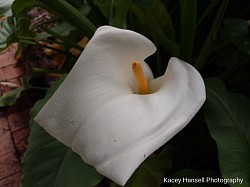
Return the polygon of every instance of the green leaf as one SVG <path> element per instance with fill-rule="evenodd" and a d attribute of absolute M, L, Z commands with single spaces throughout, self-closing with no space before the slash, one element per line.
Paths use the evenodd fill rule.
<path fill-rule="evenodd" d="M 166 8 L 162 2 L 163 1 L 157 0 L 155 0 L 151 3 L 153 4 L 149 7 L 144 7 L 148 13 L 148 14 L 152 15 L 154 19 L 157 24 L 161 28 L 165 35 L 166 36 L 171 40 L 175 41 L 175 30 L 170 16 Z"/>
<path fill-rule="evenodd" d="M 244 53 L 250 54 L 250 38 L 248 35 L 248 27 L 247 20 L 236 18 L 227 18 L 229 19 L 225 19 L 224 22 L 223 26 L 220 31 L 220 35 L 221 39 L 227 40 L 232 42 L 238 49 Z"/>
<path fill-rule="evenodd" d="M 205 10 L 199 18 L 197 16 L 197 21 L 196 28 L 198 28 L 202 25 L 200 24 L 206 24 L 207 20 L 206 19 L 210 17 L 211 13 L 212 12 L 213 12 L 216 7 L 217 7 L 221 0 L 211 0 L 210 4 L 209 4 Z"/>
<path fill-rule="evenodd" d="M 221 173 L 224 178 L 240 178 L 244 179 L 242 187 L 250 187 L 250 126 L 249 128 L 250 120 L 249 112 L 250 110 L 250 100 L 247 98 L 240 95 L 228 92 L 222 82 L 218 79 L 206 79 L 207 96 L 207 100 L 204 107 L 205 111 L 205 115 L 206 121 L 208 125 L 210 133 L 212 137 L 216 142 L 218 148 L 218 152 L 220 168 Z M 233 187 L 239 186 L 239 184 L 229 184 Z"/>
<path fill-rule="evenodd" d="M 14 42 L 18 42 L 19 43 L 18 48 L 18 52 L 22 51 L 23 49 L 27 47 L 27 44 L 18 39 L 20 38 L 18 37 L 33 37 L 34 35 L 34 33 L 30 30 L 31 18 L 27 14 L 33 7 L 38 6 L 38 2 L 37 4 L 36 0 L 28 0 L 30 1 L 24 0 L 15 0 L 12 5 L 13 18 L 15 19 L 16 23 L 16 29 L 10 37 L 8 37 L 8 43 Z"/>
<path fill-rule="evenodd" d="M 195 34 L 196 28 L 196 24 L 197 4 L 197 0 L 182 0 L 180 1 L 181 25 L 181 36 L 180 53 L 179 57 L 183 60 L 185 61 L 189 61 L 191 60 L 194 43 Z"/>
<path fill-rule="evenodd" d="M 47 9 L 49 11 L 54 13 L 61 19 L 68 22 L 70 24 L 77 28 L 80 31 L 85 34 L 89 37 L 92 37 L 96 29 L 95 25 L 89 20 L 88 20 L 86 16 L 85 16 L 68 2 L 64 0 L 52 0 L 54 1 L 48 0 L 38 0 L 43 8 Z"/>
<path fill-rule="evenodd" d="M 111 13 L 112 1 L 113 0 L 92 0 L 93 4 L 97 5 L 101 11 L 103 15 L 108 19 L 106 20 L 110 20 Z"/>
<path fill-rule="evenodd" d="M 31 119 L 30 123 L 31 127 L 31 133 L 29 139 L 29 145 L 24 157 L 22 164 L 23 168 L 23 174 L 21 184 L 22 187 L 66 187 L 81 187 L 79 186 L 88 187 L 94 186 L 101 181 L 103 177 L 91 166 L 82 161 L 80 157 L 69 148 L 51 136 L 42 128 L 36 123 L 33 119 L 43 106 L 46 102 L 52 95 L 65 78 L 64 76 L 60 81 L 56 82 L 48 91 L 46 97 L 42 100 L 36 103 L 31 112 Z"/>
<path fill-rule="evenodd" d="M 64 22 L 59 23 L 59 24 L 52 28 L 51 29 L 53 32 L 58 33 L 63 36 L 67 36 L 69 35 L 71 31 L 76 30 L 76 28 L 68 23 L 63 21 Z M 39 40 L 45 39 L 50 36 L 54 36 L 53 35 L 46 32 L 42 32 L 37 34 L 36 35 L 36 39 Z"/>
<path fill-rule="evenodd" d="M 246 53 L 246 54 L 250 55 L 250 37 L 249 36 L 247 37 L 243 40 L 237 42 L 236 45 L 238 49 L 242 52 Z"/>
<path fill-rule="evenodd" d="M 12 9 L 14 16 L 19 16 L 19 15 L 24 13 L 25 12 L 29 9 L 38 5 L 36 1 L 37 0 L 28 0 L 30 1 L 24 0 L 16 0 L 13 2 Z"/>
<path fill-rule="evenodd" d="M 236 18 L 228 18 L 224 20 L 223 24 L 223 28 L 221 30 L 222 34 L 224 38 L 230 38 L 228 39 L 235 38 L 239 38 L 246 37 L 248 34 L 248 27 L 247 20 Z"/>
<path fill-rule="evenodd" d="M 110 19 L 111 15 L 110 16 L 111 6 L 112 8 L 111 3 L 112 3 L 111 0 L 86 0 L 86 2 L 90 9 L 90 11 L 88 15 L 88 18 L 94 23 L 92 24 L 99 25 L 108 25 L 108 23 Z"/>
<path fill-rule="evenodd" d="M 168 50 L 173 54 L 171 55 L 176 56 L 179 52 L 179 45 L 174 41 L 169 38 L 162 29 L 152 16 L 153 15 L 147 14 L 147 18 L 149 22 L 149 26 L 153 36 L 156 38 L 157 42 L 158 43 L 163 46 L 165 46 L 163 47 Z"/>
<path fill-rule="evenodd" d="M 71 32 L 77 29 L 75 27 L 69 23 L 64 21 L 62 21 L 55 26 L 49 29 L 52 31 L 61 35 L 61 36 L 68 37 Z M 50 33 L 50 34 L 46 32 L 42 32 L 40 33 L 36 33 L 36 39 L 39 40 L 45 39 L 50 36 L 52 36 L 57 37 Z M 87 16 L 88 15 L 90 11 L 90 7 L 89 6 L 85 4 L 80 8 L 80 12 L 85 16 Z M 47 27 L 44 25 L 40 25 L 42 24 L 38 23 L 38 27 Z M 34 28 L 34 26 L 32 26 L 32 31 Z M 60 39 L 62 39 L 61 37 Z"/>
<path fill-rule="evenodd" d="M 143 6 L 137 3 L 133 3 L 131 9 L 133 13 L 137 17 L 138 21 L 134 23 L 134 19 L 133 17 L 131 21 L 133 24 L 133 26 L 140 25 L 140 30 L 147 29 L 146 31 L 150 31 L 152 36 L 150 37 L 155 40 L 154 42 L 164 47 L 164 49 L 171 51 L 172 55 L 176 56 L 179 52 L 179 46 L 175 41 L 175 31 L 170 17 L 169 14 L 164 5 L 160 0 L 155 0 L 150 7 L 146 6 Z"/>
<path fill-rule="evenodd" d="M 217 33 L 221 25 L 222 21 L 224 17 L 225 12 L 226 12 L 229 1 L 230 0 L 222 0 L 220 7 L 217 14 L 215 18 L 212 26 L 209 33 L 208 34 L 204 44 L 200 52 L 194 65 L 198 70 L 202 70 L 206 64 L 208 57 L 210 53 L 214 46 L 215 38 L 216 40 Z"/>
<path fill-rule="evenodd" d="M 9 44 L 10 44 L 16 41 L 14 37 L 13 38 L 13 33 L 15 33 L 16 29 L 16 23 L 15 19 L 14 19 L 10 17 L 10 18 L 7 19 L 0 23 L 1 24 L 0 35 L 0 51 L 1 51 L 7 48 Z"/>
<path fill-rule="evenodd" d="M 171 159 L 172 153 L 172 148 L 171 146 L 167 146 L 158 154 L 156 154 L 152 155 L 144 161 L 134 173 L 128 181 L 125 186 L 126 187 L 159 187 L 163 181 L 165 170 L 170 169 L 172 165 L 172 157 Z M 113 184 L 112 187 L 118 187 L 118 185 Z"/>
<path fill-rule="evenodd" d="M 46 31 L 47 33 L 52 35 L 54 37 L 62 41 L 63 41 L 63 45 L 66 47 L 70 48 L 74 48 L 78 49 L 82 51 L 84 49 L 75 42 L 70 39 L 68 39 L 68 37 L 63 36 L 57 32 L 53 32 L 55 31 L 49 29 L 45 27 L 42 27 L 45 33 Z"/>
<path fill-rule="evenodd" d="M 148 7 L 152 6 L 152 3 L 156 1 L 154 0 L 133 0 L 133 3 L 135 3 L 141 6 Z"/>
<path fill-rule="evenodd" d="M 0 98 L 0 107 L 2 107 L 11 106 L 15 104 L 17 100 L 21 95 L 22 91 L 26 90 L 25 89 L 24 87 L 20 87 L 18 88 L 17 88 L 7 93 L 3 94 Z"/>
<path fill-rule="evenodd" d="M 113 4 L 115 8 L 115 14 L 114 18 L 111 22 L 110 25 L 121 28 L 126 28 L 126 21 L 127 13 L 131 4 L 132 0 L 114 0 Z"/>

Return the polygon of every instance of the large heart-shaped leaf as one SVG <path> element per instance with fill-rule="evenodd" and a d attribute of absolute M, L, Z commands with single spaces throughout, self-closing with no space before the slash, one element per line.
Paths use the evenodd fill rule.
<path fill-rule="evenodd" d="M 154 154 L 145 160 L 140 166 L 134 173 L 126 184 L 125 187 L 159 187 L 163 181 L 165 170 L 170 169 L 172 165 L 172 147 L 170 146 L 166 146 L 160 153 L 156 154 Z M 114 183 L 109 187 L 118 187 L 120 186 Z"/>
<path fill-rule="evenodd" d="M 226 178 L 240 178 L 244 180 L 241 186 L 244 187 L 250 187 L 250 119 L 249 113 L 250 109 L 250 100 L 240 95 L 231 93 L 227 91 L 225 87 L 221 81 L 217 79 L 209 79 L 206 81 L 207 95 L 207 100 L 205 106 L 205 115 L 208 126 L 212 137 L 216 142 L 218 149 L 220 169 L 223 177 Z M 232 187 L 239 186 L 239 183 L 231 184 Z"/>
<path fill-rule="evenodd" d="M 69 148 L 52 137 L 37 124 L 33 119 L 33 118 L 54 92 L 63 80 L 62 79 L 50 88 L 44 100 L 42 100 L 36 103 L 31 112 L 31 133 L 29 139 L 29 146 L 23 160 L 23 166 L 22 187 L 65 187 L 81 187 L 79 186 L 87 187 L 94 186 L 100 182 L 103 177 L 95 171 L 95 169 L 91 166 L 82 161 L 80 157 Z"/>

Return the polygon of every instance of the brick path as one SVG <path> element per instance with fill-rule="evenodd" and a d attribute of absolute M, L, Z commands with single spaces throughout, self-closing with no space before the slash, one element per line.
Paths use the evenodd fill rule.
<path fill-rule="evenodd" d="M 26 101 L 25 99 L 20 99 L 17 105 L 10 107 L 0 108 L 0 187 L 20 187 L 21 169 L 21 162 L 23 154 L 26 149 L 27 145 L 27 138 L 29 134 L 29 130 L 28 126 L 30 105 Z M 10 86 L 2 85 L 1 83 L 13 83 L 17 85 L 21 85 L 21 78 L 24 74 L 24 70 L 22 64 L 18 64 L 15 59 L 14 56 L 16 50 L 16 46 L 12 46 L 4 52 L 0 53 L 0 87 L 1 94 L 5 93 L 11 90 Z"/>

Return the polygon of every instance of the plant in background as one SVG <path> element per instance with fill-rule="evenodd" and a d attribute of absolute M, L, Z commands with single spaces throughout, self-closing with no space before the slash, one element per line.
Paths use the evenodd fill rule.
<path fill-rule="evenodd" d="M 58 186 L 62 187 L 75 186 L 116 186 L 116 185 L 96 172 L 93 168 L 82 161 L 78 155 L 45 132 L 33 119 L 64 79 L 79 55 L 72 54 L 72 48 L 82 51 L 85 45 L 79 45 L 79 41 L 84 38 L 91 39 L 98 26 L 109 25 L 135 31 L 149 38 L 157 47 L 156 54 L 146 59 L 156 78 L 163 75 L 171 56 L 175 56 L 193 65 L 201 74 L 205 81 L 207 99 L 204 106 L 183 130 L 167 143 L 144 161 L 131 177 L 126 186 L 164 186 L 163 177 L 171 177 L 178 178 L 185 177 L 196 178 L 204 176 L 222 178 L 242 178 L 244 183 L 239 186 L 250 186 L 250 130 L 249 126 L 250 122 L 248 111 L 250 111 L 250 84 L 249 27 L 248 23 L 250 8 L 250 2 L 242 0 L 135 0 L 84 0 L 57 0 L 53 1 L 47 0 L 15 0 L 12 6 L 13 16 L 9 17 L 0 33 L 1 48 L 6 48 L 6 46 L 14 42 L 19 42 L 19 52 L 31 46 L 45 47 L 65 55 L 65 61 L 57 68 L 32 67 L 31 79 L 38 72 L 42 74 L 61 74 L 62 78 L 48 89 L 46 97 L 35 105 L 31 112 L 31 134 L 29 138 L 29 146 L 23 161 L 23 171 L 22 186 Z M 52 16 L 49 20 L 34 23 L 28 13 L 35 7 L 39 7 L 49 12 Z M 240 183 L 232 183 L 226 184 L 235 187 Z M 208 184 L 202 183 L 198 186 L 207 186 Z M 218 186 L 224 186 L 221 182 Z"/>

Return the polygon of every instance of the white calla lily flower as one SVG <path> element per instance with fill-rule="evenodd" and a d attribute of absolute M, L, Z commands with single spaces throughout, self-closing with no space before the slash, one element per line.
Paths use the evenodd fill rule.
<path fill-rule="evenodd" d="M 71 147 L 74 152 L 78 153 L 85 162 L 95 167 L 98 172 L 120 185 L 124 185 L 140 164 L 151 154 L 174 136 L 187 125 L 203 104 L 205 99 L 205 89 L 203 80 L 198 72 L 190 65 L 176 58 L 171 58 L 166 71 L 162 77 L 154 79 L 150 68 L 143 60 L 155 52 L 156 48 L 152 42 L 143 36 L 133 31 L 120 29 L 109 26 L 101 26 L 96 32 L 84 50 L 73 68 L 64 81 L 38 114 L 35 119 L 46 131 L 67 146 Z"/>

